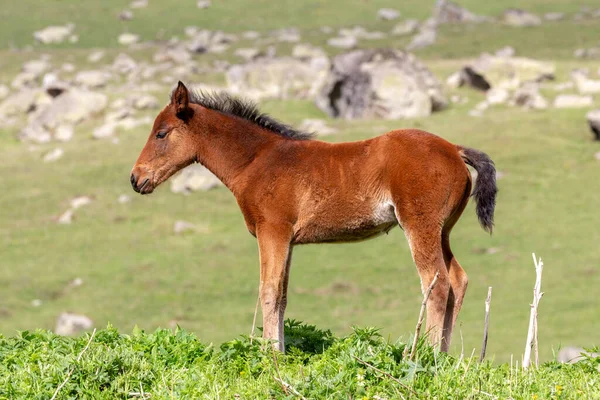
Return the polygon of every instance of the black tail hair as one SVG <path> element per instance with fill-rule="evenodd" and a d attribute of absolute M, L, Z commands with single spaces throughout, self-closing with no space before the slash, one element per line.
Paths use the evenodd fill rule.
<path fill-rule="evenodd" d="M 472 195 L 475 199 L 477 204 L 476 211 L 479 221 L 483 228 L 491 234 L 493 229 L 494 221 L 494 211 L 496 203 L 497 186 L 496 185 L 496 172 L 494 163 L 488 155 L 484 153 L 474 149 L 463 147 L 459 147 L 459 153 L 466 164 L 472 166 L 477 172 L 477 176 L 474 189 Z"/>

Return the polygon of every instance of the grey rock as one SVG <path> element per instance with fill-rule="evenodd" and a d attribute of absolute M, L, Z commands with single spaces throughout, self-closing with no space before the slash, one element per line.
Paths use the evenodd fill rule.
<path fill-rule="evenodd" d="M 226 73 L 226 77 L 228 88 L 232 93 L 239 94 L 255 99 L 272 98 L 314 98 L 324 80 L 327 76 L 330 64 L 326 57 L 311 59 L 307 62 L 288 57 L 274 59 L 262 58 L 244 65 L 236 65 L 229 68 Z"/>
<path fill-rule="evenodd" d="M 577 89 L 580 94 L 593 94 L 600 93 L 600 80 L 590 79 L 587 71 L 579 70 L 575 70 L 571 72 L 571 77 Z"/>
<path fill-rule="evenodd" d="M 70 141 L 74 134 L 74 130 L 73 126 L 69 125 L 59 125 L 55 130 L 54 135 L 54 139 L 64 142 Z"/>
<path fill-rule="evenodd" d="M 89 54 L 88 59 L 89 62 L 94 63 L 98 62 L 99 61 L 104 57 L 105 53 L 105 51 L 101 50 L 96 50 Z"/>
<path fill-rule="evenodd" d="M 451 1 L 447 0 L 437 0 L 434 10 L 433 16 L 439 24 L 450 23 L 479 23 L 491 20 L 487 17 L 479 16 Z"/>
<path fill-rule="evenodd" d="M 246 60 L 246 61 L 250 61 L 254 60 L 264 54 L 262 51 L 256 48 L 239 48 L 235 50 L 234 55 L 238 56 Z"/>
<path fill-rule="evenodd" d="M 123 21 L 129 21 L 133 19 L 133 12 L 130 10 L 123 10 L 123 11 L 119 13 L 118 18 Z"/>
<path fill-rule="evenodd" d="M 445 107 L 447 103 L 439 82 L 431 72 L 411 54 L 393 50 L 357 50 L 336 56 L 333 60 L 333 65 L 316 99 L 316 103 L 319 108 L 332 117 L 348 119 L 367 118 L 396 119 L 426 116 Z"/>
<path fill-rule="evenodd" d="M 572 363 L 570 364 L 576 363 L 586 358 L 586 357 L 590 357 L 594 358 L 596 357 L 600 357 L 600 353 L 591 353 L 582 348 L 572 346 L 568 346 L 561 349 L 558 354 L 557 360 L 562 363 Z"/>
<path fill-rule="evenodd" d="M 22 72 L 30 73 L 38 77 L 48 70 L 51 66 L 47 60 L 43 59 L 39 59 L 37 60 L 31 60 L 24 63 L 22 67 Z"/>
<path fill-rule="evenodd" d="M 173 230 L 175 234 L 182 234 L 188 232 L 195 232 L 196 230 L 196 226 L 192 223 L 185 221 L 181 220 L 177 220 L 174 225 L 174 229 Z"/>
<path fill-rule="evenodd" d="M 486 98 L 487 102 L 491 105 L 500 104 L 504 104 L 509 100 L 510 94 L 508 90 L 501 88 L 495 88 L 488 90 L 486 94 Z"/>
<path fill-rule="evenodd" d="M 427 47 L 435 43 L 437 36 L 437 23 L 431 19 L 421 26 L 418 33 L 412 38 L 411 42 L 407 45 L 407 50 L 411 51 Z"/>
<path fill-rule="evenodd" d="M 93 328 L 93 322 L 88 316 L 76 314 L 72 313 L 64 312 L 59 315 L 56 322 L 56 326 L 54 331 L 57 335 L 66 336 L 72 336 L 85 330 Z"/>
<path fill-rule="evenodd" d="M 170 179 L 171 183 L 171 192 L 178 193 L 188 194 L 195 191 L 207 191 L 216 187 L 223 186 L 222 182 L 207 169 L 199 164 L 192 164 L 181 171 L 175 176 Z"/>
<path fill-rule="evenodd" d="M 511 101 L 511 105 L 521 107 L 527 109 L 542 110 L 548 108 L 548 102 L 539 92 L 539 85 L 534 83 L 527 83 L 521 87 L 516 90 Z"/>
<path fill-rule="evenodd" d="M 131 57 L 124 53 L 120 53 L 114 60 L 111 68 L 117 72 L 121 74 L 125 74 L 129 73 L 133 71 L 137 68 L 137 63 Z"/>
<path fill-rule="evenodd" d="M 196 4 L 197 4 L 197 8 L 201 9 L 205 9 L 210 7 L 211 5 L 211 1 L 209 0 L 198 0 Z"/>
<path fill-rule="evenodd" d="M 592 131 L 595 140 L 600 141 L 600 109 L 596 109 L 587 113 L 586 116 L 590 129 Z"/>
<path fill-rule="evenodd" d="M 160 104 L 157 98 L 151 95 L 145 94 L 141 94 L 133 98 L 133 107 L 139 110 L 151 109 L 155 109 L 159 108 Z"/>
<path fill-rule="evenodd" d="M 540 17 L 520 9 L 512 8 L 504 11 L 503 17 L 503 22 L 508 25 L 522 27 L 526 27 L 537 26 L 541 25 L 542 21 Z"/>
<path fill-rule="evenodd" d="M 327 56 L 324 50 L 318 47 L 313 46 L 309 44 L 298 44 L 294 46 L 292 52 L 292 56 L 299 59 L 306 60 L 319 57 L 325 57 Z"/>

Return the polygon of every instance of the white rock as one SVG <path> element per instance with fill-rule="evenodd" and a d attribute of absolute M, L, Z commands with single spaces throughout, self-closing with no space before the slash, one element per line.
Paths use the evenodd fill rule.
<path fill-rule="evenodd" d="M 43 160 L 45 162 L 53 162 L 61 158 L 64 154 L 64 152 L 62 148 L 55 148 L 49 152 L 44 155 Z"/>
<path fill-rule="evenodd" d="M 92 200 L 92 198 L 88 196 L 80 196 L 73 198 L 70 203 L 72 209 L 74 210 L 90 204 L 91 204 Z"/>
<path fill-rule="evenodd" d="M 140 8 L 144 8 L 148 6 L 148 0 L 135 0 L 130 3 L 130 8 L 138 9 Z"/>
<path fill-rule="evenodd" d="M 254 40 L 259 38 L 261 34 L 255 31 L 247 31 L 241 34 L 244 39 L 250 40 Z"/>
<path fill-rule="evenodd" d="M 72 33 L 75 27 L 74 23 L 63 26 L 50 26 L 39 31 L 34 32 L 34 38 L 39 42 L 45 44 L 60 43 L 66 40 Z"/>
<path fill-rule="evenodd" d="M 519 9 L 513 9 L 507 9 L 504 13 L 503 17 L 504 23 L 508 25 L 524 27 L 527 26 L 537 26 L 541 24 L 541 18 L 538 16 Z"/>
<path fill-rule="evenodd" d="M 197 3 L 197 7 L 200 9 L 205 9 L 210 7 L 211 5 L 211 1 L 209 0 L 198 0 Z"/>
<path fill-rule="evenodd" d="M 170 179 L 171 183 L 171 191 L 175 193 L 182 193 L 187 194 L 194 191 L 206 191 L 223 185 L 221 181 L 206 168 L 199 164 L 192 164 L 184 169 L 174 177 Z"/>
<path fill-rule="evenodd" d="M 599 161 L 600 161 L 600 152 L 597 152 L 594 154 L 594 158 Z"/>
<path fill-rule="evenodd" d="M 54 133 L 54 139 L 64 142 L 71 140 L 74 134 L 74 130 L 73 126 L 69 125 L 59 125 L 56 129 Z"/>
<path fill-rule="evenodd" d="M 124 10 L 120 12 L 118 16 L 119 19 L 125 21 L 129 21 L 133 19 L 133 12 L 130 10 Z"/>
<path fill-rule="evenodd" d="M 134 44 L 138 42 L 140 38 L 139 35 L 134 34 L 130 33 L 124 33 L 118 36 L 118 43 L 122 45 L 127 46 Z"/>
<path fill-rule="evenodd" d="M 179 220 L 175 222 L 174 227 L 174 233 L 177 234 L 181 234 L 186 232 L 195 231 L 196 231 L 196 226 L 193 224 L 189 222 L 181 220 Z"/>
<path fill-rule="evenodd" d="M 124 53 L 120 53 L 115 59 L 112 65 L 112 69 L 122 74 L 126 74 L 131 72 L 137 68 L 137 63 L 131 57 Z"/>
<path fill-rule="evenodd" d="M 341 37 L 337 37 L 331 38 L 327 40 L 327 44 L 332 47 L 347 49 L 349 49 L 354 48 L 357 44 L 357 40 L 355 37 L 351 36 L 343 36 Z"/>
<path fill-rule="evenodd" d="M 83 86 L 89 88 L 100 88 L 105 86 L 110 78 L 110 74 L 104 71 L 96 70 L 90 70 L 86 71 L 79 71 L 75 77 L 75 83 Z"/>
<path fill-rule="evenodd" d="M 37 86 L 36 82 L 39 76 L 34 73 L 30 72 L 21 72 L 15 76 L 11 83 L 11 86 L 16 89 L 20 89 L 20 88 Z"/>
<path fill-rule="evenodd" d="M 593 104 L 593 100 L 592 96 L 585 96 L 564 94 L 560 94 L 554 99 L 553 106 L 556 108 L 578 108 L 591 107 Z"/>
<path fill-rule="evenodd" d="M 558 21 L 564 19 L 565 15 L 564 13 L 558 12 L 550 12 L 545 14 L 544 15 L 544 19 L 548 21 Z"/>
<path fill-rule="evenodd" d="M 503 57 L 505 58 L 512 57 L 516 54 L 516 50 L 512 47 L 510 46 L 506 46 L 496 51 L 495 54 L 498 57 Z"/>
<path fill-rule="evenodd" d="M 263 54 L 262 51 L 256 48 L 239 48 L 235 50 L 234 55 L 238 56 L 245 59 L 247 61 L 251 61 L 257 58 Z"/>
<path fill-rule="evenodd" d="M 72 223 L 74 211 L 72 209 L 68 209 L 60 216 L 58 218 L 57 222 L 64 225 Z"/>
<path fill-rule="evenodd" d="M 333 134 L 337 132 L 337 129 L 328 126 L 324 120 L 320 119 L 304 119 L 298 128 L 302 131 L 310 133 L 314 133 L 319 136 L 323 136 Z"/>
<path fill-rule="evenodd" d="M 298 44 L 294 46 L 292 52 L 292 56 L 295 58 L 303 59 L 307 60 L 312 58 L 321 57 L 327 57 L 326 53 L 319 47 L 315 47 L 309 44 Z"/>
<path fill-rule="evenodd" d="M 383 8 L 378 10 L 377 15 L 378 19 L 385 20 L 392 20 L 396 19 L 400 17 L 400 12 L 397 10 L 389 8 Z"/>
<path fill-rule="evenodd" d="M 51 67 L 50 63 L 47 60 L 41 59 L 37 60 L 31 60 L 24 63 L 22 67 L 22 71 L 25 72 L 31 73 L 37 76 L 41 76 L 45 72 Z"/>
<path fill-rule="evenodd" d="M 125 194 L 121 194 L 118 198 L 118 202 L 121 204 L 126 204 L 131 202 L 131 198 L 130 196 Z"/>
<path fill-rule="evenodd" d="M 40 307 L 42 305 L 42 301 L 39 299 L 33 299 L 31 303 L 33 307 Z"/>
<path fill-rule="evenodd" d="M 88 57 L 88 61 L 92 63 L 95 63 L 99 61 L 104 57 L 105 53 L 105 51 L 101 50 L 97 50 L 90 53 L 90 55 Z"/>
<path fill-rule="evenodd" d="M 7 85 L 1 84 L 0 85 L 0 100 L 5 98 L 9 95 L 10 91 L 10 90 Z"/>
<path fill-rule="evenodd" d="M 585 71 L 579 70 L 575 70 L 571 72 L 571 76 L 579 93 L 582 94 L 593 94 L 600 93 L 600 80 L 596 80 L 588 78 L 588 73 Z"/>
<path fill-rule="evenodd" d="M 143 95 L 136 96 L 133 101 L 133 107 L 139 110 L 150 109 L 156 109 L 160 107 L 160 104 L 157 98 L 151 95 L 145 94 L 141 94 Z"/>
<path fill-rule="evenodd" d="M 486 92 L 486 98 L 488 103 L 493 105 L 494 104 L 503 104 L 507 102 L 509 98 L 510 95 L 508 90 L 500 88 L 492 88 Z"/>
<path fill-rule="evenodd" d="M 73 34 L 69 36 L 68 41 L 71 43 L 77 43 L 79 40 L 79 36 L 74 34 Z"/>
<path fill-rule="evenodd" d="M 55 333 L 62 336 L 71 336 L 85 330 L 93 328 L 93 321 L 88 317 L 84 315 L 80 315 L 72 313 L 64 312 L 59 315 L 56 322 Z"/>
<path fill-rule="evenodd" d="M 107 122 L 101 126 L 94 129 L 92 136 L 95 139 L 103 139 L 111 137 L 115 135 L 117 124 L 114 122 Z"/>

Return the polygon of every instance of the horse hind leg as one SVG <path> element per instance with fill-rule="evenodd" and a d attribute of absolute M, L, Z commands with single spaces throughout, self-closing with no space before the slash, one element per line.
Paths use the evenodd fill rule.
<path fill-rule="evenodd" d="M 447 234 L 443 234 L 442 241 L 442 245 L 444 254 L 444 258 L 448 272 L 450 287 L 450 291 L 448 299 L 444 324 L 444 331 L 449 345 L 451 340 L 457 317 L 461 309 L 468 284 L 468 278 L 466 273 L 457 260 L 450 249 L 449 238 Z"/>
<path fill-rule="evenodd" d="M 449 342 L 447 335 L 444 329 L 447 306 L 451 287 L 449 273 L 445 263 L 441 240 L 441 229 L 437 227 L 425 228 L 416 224 L 413 228 L 405 227 L 405 232 L 420 279 L 422 291 L 424 295 L 434 278 L 436 273 L 439 273 L 437 282 L 428 300 L 426 307 L 427 314 L 426 323 L 426 329 L 430 343 L 435 347 L 439 346 L 441 351 L 448 352 Z"/>

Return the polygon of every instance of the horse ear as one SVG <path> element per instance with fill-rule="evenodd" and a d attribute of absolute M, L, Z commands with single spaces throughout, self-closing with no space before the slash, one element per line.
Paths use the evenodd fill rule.
<path fill-rule="evenodd" d="M 189 93 L 187 88 L 180 80 L 177 87 L 174 91 L 171 97 L 171 104 L 175 106 L 176 112 L 178 116 L 182 117 L 188 114 L 189 106 Z"/>

